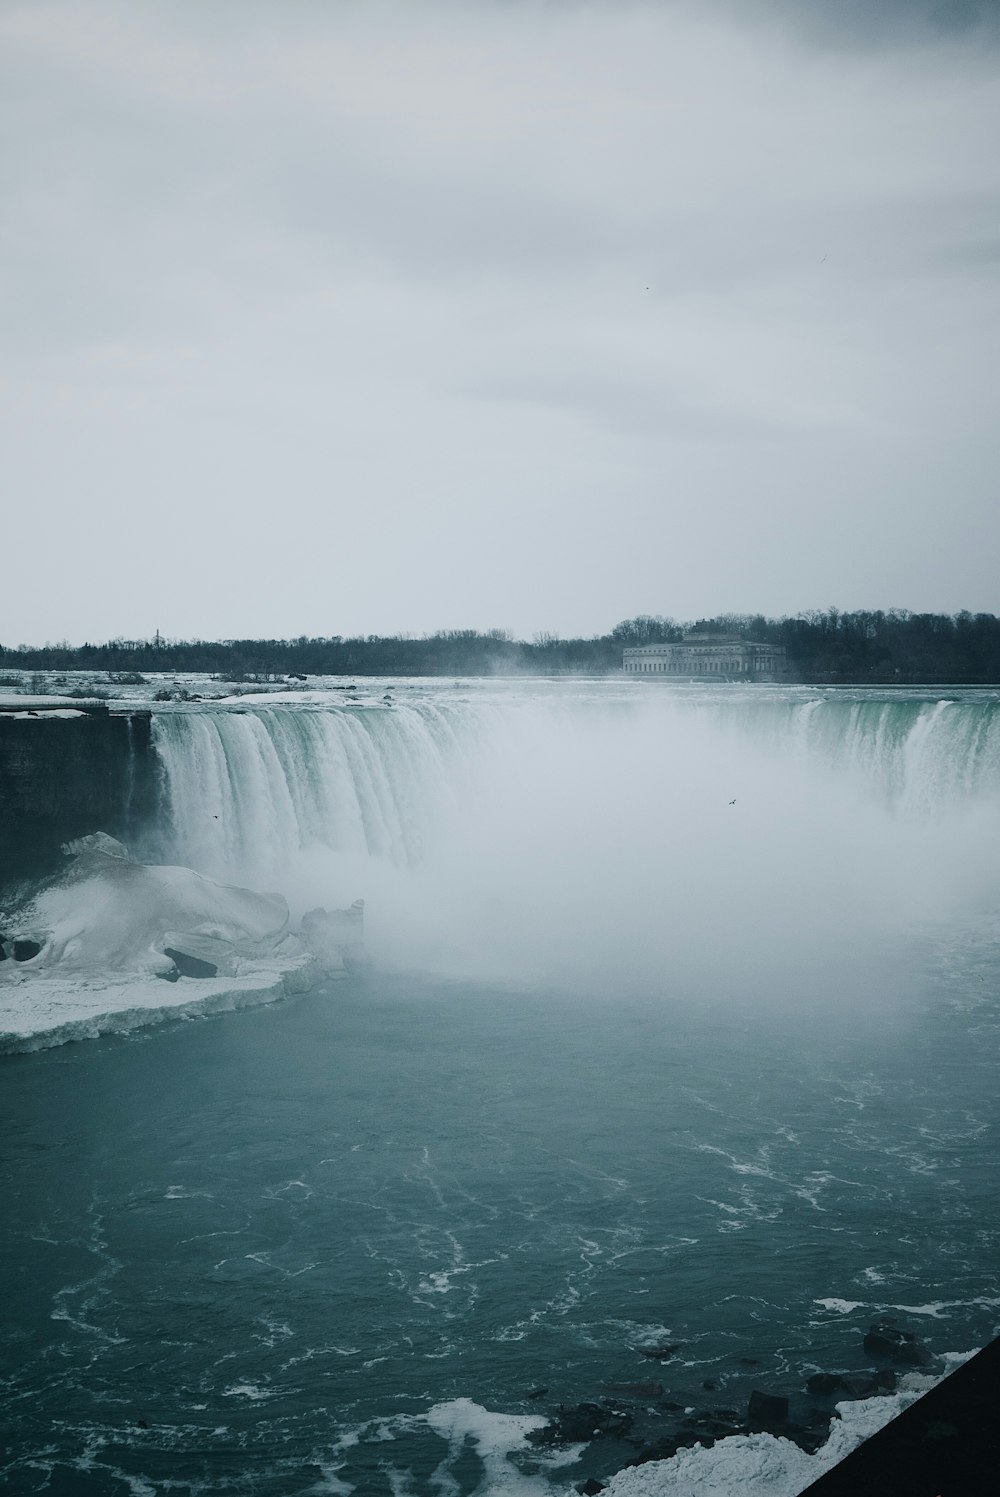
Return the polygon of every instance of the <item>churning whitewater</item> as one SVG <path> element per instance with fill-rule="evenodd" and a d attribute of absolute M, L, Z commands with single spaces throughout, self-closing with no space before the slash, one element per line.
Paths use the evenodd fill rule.
<path fill-rule="evenodd" d="M 0 1471 L 6 1490 L 385 1497 L 557 1497 L 593 1477 L 621 1497 L 700 1491 L 793 1493 L 997 1329 L 1000 1291 L 996 1213 L 1000 1023 L 996 847 L 1000 841 L 1000 700 L 995 693 L 654 687 L 618 682 L 400 682 L 153 706 L 162 811 L 137 852 L 212 880 L 287 900 L 292 917 L 365 899 L 371 971 L 243 1012 L 173 1023 L 4 1059 L 5 1194 L 11 1219 L 0 1268 L 14 1293 L 0 1375 L 18 1430 Z M 865 1379 L 865 1330 L 888 1315 L 919 1339 L 931 1362 L 871 1397 L 818 1400 L 803 1390 L 818 1372 Z M 755 1389 L 785 1397 L 816 1434 L 813 1453 L 775 1433 L 693 1438 L 743 1412 Z M 593 1427 L 563 1438 L 580 1408 L 599 1410 Z"/>

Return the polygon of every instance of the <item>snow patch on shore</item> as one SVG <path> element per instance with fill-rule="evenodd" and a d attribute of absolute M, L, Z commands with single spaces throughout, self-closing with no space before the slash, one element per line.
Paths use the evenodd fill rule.
<path fill-rule="evenodd" d="M 829 1439 L 815 1454 L 809 1455 L 788 1439 L 763 1433 L 721 1439 L 709 1449 L 699 1445 L 679 1450 L 673 1458 L 623 1470 L 610 1479 L 606 1487 L 607 1497 L 716 1497 L 733 1497 L 737 1493 L 767 1493 L 769 1497 L 796 1497 L 825 1473 L 845 1459 L 852 1451 L 885 1426 L 942 1379 L 938 1376 L 915 1373 L 904 1376 L 896 1393 L 860 1400 L 843 1401 L 836 1406 L 839 1417 L 832 1420 Z M 970 1352 L 946 1355 L 944 1377 L 975 1354 Z"/>
<path fill-rule="evenodd" d="M 156 978 L 111 975 L 100 979 L 62 978 L 44 973 L 11 975 L 13 979 L 0 983 L 0 1054 L 34 1051 L 113 1033 L 123 1033 L 179 1017 L 205 1016 L 268 1004 L 295 993 L 309 990 L 320 975 L 319 965 L 309 954 L 298 954 L 246 963 L 238 975 L 207 979 L 181 978 L 173 984 Z"/>

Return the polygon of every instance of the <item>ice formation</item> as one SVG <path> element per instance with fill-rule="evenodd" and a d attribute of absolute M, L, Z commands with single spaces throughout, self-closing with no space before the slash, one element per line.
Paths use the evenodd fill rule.
<path fill-rule="evenodd" d="M 290 913 L 283 897 L 219 884 L 188 868 L 143 865 L 132 860 L 125 846 L 102 832 L 65 845 L 64 850 L 71 860 L 67 868 L 37 891 L 13 917 L 3 917 L 3 935 L 9 945 L 31 943 L 39 948 L 35 955 L 17 964 L 22 970 L 111 974 L 129 972 L 137 975 L 173 977 L 179 967 L 173 952 L 215 969 L 204 976 L 234 975 L 242 958 L 271 954 L 286 934 Z"/>
<path fill-rule="evenodd" d="M 101 832 L 65 845 L 69 865 L 0 919 L 0 1050 L 35 1048 L 153 1022 L 168 1010 L 207 1012 L 264 1002 L 310 986 L 317 971 L 338 965 L 335 948 L 318 954 L 289 930 L 289 909 L 283 897 L 220 884 L 188 868 L 135 863 L 125 846 Z"/>

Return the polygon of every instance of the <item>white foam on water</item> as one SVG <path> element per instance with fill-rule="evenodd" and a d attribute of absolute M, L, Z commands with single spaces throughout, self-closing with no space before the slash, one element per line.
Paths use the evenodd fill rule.
<path fill-rule="evenodd" d="M 972 1306 L 990 1309 L 1000 1307 L 1000 1298 L 980 1296 L 965 1300 L 939 1301 L 916 1305 L 912 1304 L 851 1301 L 838 1298 L 817 1298 L 812 1302 L 832 1312 L 843 1314 L 849 1314 L 865 1308 L 869 1313 L 882 1313 L 893 1311 L 936 1319 L 945 1319 L 950 1310 Z M 876 1276 L 874 1282 L 883 1282 L 882 1276 Z"/>
<path fill-rule="evenodd" d="M 973 1305 L 984 1308 L 1000 1308 L 1000 1298 L 979 1296 L 969 1300 L 941 1301 L 920 1305 L 891 1304 L 887 1308 L 915 1315 L 919 1315 L 937 1319 L 945 1318 L 949 1310 Z"/>
<path fill-rule="evenodd" d="M 337 1474 L 341 1467 L 337 1466 L 327 1467 L 323 1462 L 319 1461 L 321 1476 L 319 1480 L 307 1490 L 316 1497 L 347 1497 L 356 1490 L 352 1485 L 341 1479 Z"/>
<path fill-rule="evenodd" d="M 380 1468 L 388 1480 L 392 1497 L 413 1497 L 409 1473 L 400 1470 L 390 1465 L 384 1465 Z M 442 1492 L 446 1492 L 446 1488 L 442 1488 Z M 446 1497 L 452 1497 L 449 1492 Z"/>
<path fill-rule="evenodd" d="M 243 1398 L 253 1402 L 265 1401 L 275 1396 L 273 1390 L 263 1388 L 256 1384 L 247 1382 L 232 1385 L 223 1391 L 223 1396 Z"/>
<path fill-rule="evenodd" d="M 448 1491 L 453 1484 L 448 1469 L 463 1452 L 467 1442 L 471 1441 L 483 1465 L 484 1476 L 472 1497 L 552 1497 L 552 1487 L 544 1475 L 524 1473 L 511 1462 L 510 1455 L 527 1449 L 526 1436 L 530 1431 L 544 1427 L 548 1421 L 543 1416 L 495 1414 L 465 1397 L 433 1406 L 424 1417 L 428 1426 L 448 1442 L 449 1454 L 439 1471 L 437 1479 L 442 1491 Z M 536 1463 L 552 1467 L 573 1462 L 578 1458 L 579 1446 L 552 1455 L 531 1452 Z"/>

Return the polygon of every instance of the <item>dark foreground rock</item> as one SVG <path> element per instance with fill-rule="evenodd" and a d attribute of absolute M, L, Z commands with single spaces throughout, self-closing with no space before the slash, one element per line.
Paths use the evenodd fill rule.
<path fill-rule="evenodd" d="M 213 963 L 172 947 L 164 947 L 164 954 L 174 962 L 175 969 L 180 976 L 193 978 L 206 979 L 215 978 L 218 974 L 218 967 Z"/>
<path fill-rule="evenodd" d="M 898 1374 L 889 1366 L 871 1374 L 837 1373 L 821 1373 L 812 1375 L 806 1382 L 806 1392 L 813 1397 L 829 1397 L 858 1399 L 875 1396 L 894 1391 L 898 1381 Z"/>
<path fill-rule="evenodd" d="M 642 1446 L 638 1454 L 626 1464 L 631 1467 L 652 1462 L 671 1459 L 682 1446 L 682 1442 L 677 1439 L 665 1435 L 660 1439 Z"/>
<path fill-rule="evenodd" d="M 818 1373 L 809 1377 L 806 1384 L 806 1391 L 812 1396 L 829 1396 L 839 1391 L 842 1385 L 842 1379 L 839 1374 L 827 1373 Z"/>
<path fill-rule="evenodd" d="M 622 1438 L 628 1434 L 634 1420 L 630 1411 L 605 1403 L 583 1402 L 572 1406 L 559 1405 L 551 1422 L 539 1430 L 531 1431 L 527 1437 L 530 1442 L 541 1445 L 581 1443 L 604 1437 Z"/>
<path fill-rule="evenodd" d="M 752 1427 L 764 1430 L 771 1430 L 787 1424 L 789 1411 L 789 1401 L 787 1397 L 754 1390 L 750 1396 L 748 1406 L 748 1420 Z"/>
<path fill-rule="evenodd" d="M 870 1356 L 887 1358 L 899 1364 L 915 1367 L 928 1365 L 932 1359 L 931 1354 L 915 1335 L 900 1327 L 894 1318 L 886 1317 L 873 1323 L 864 1337 L 864 1349 Z"/>
<path fill-rule="evenodd" d="M 614 1469 L 670 1459 L 680 1450 L 698 1445 L 707 1448 L 728 1437 L 764 1432 L 789 1440 L 811 1455 L 819 1451 L 829 1438 L 831 1421 L 840 1417 L 834 1405 L 841 1400 L 877 1397 L 893 1391 L 906 1366 L 918 1365 L 913 1358 L 928 1356 L 915 1337 L 892 1321 L 879 1321 L 868 1332 L 886 1338 L 877 1342 L 878 1352 L 868 1352 L 893 1364 L 866 1369 L 820 1372 L 808 1378 L 804 1391 L 755 1388 L 735 1407 L 706 1403 L 682 1381 L 665 1391 L 664 1383 L 653 1379 L 605 1384 L 609 1398 L 560 1406 L 549 1413 L 549 1424 L 527 1437 L 535 1445 L 584 1444 L 594 1447 L 588 1459 L 603 1478 L 602 1468 Z M 635 1351 L 662 1361 L 679 1349 L 679 1344 L 637 1347 Z M 733 1381 L 732 1367 L 700 1384 L 708 1394 Z M 747 1388 L 740 1372 L 729 1396 L 736 1399 L 736 1388 Z M 738 1359 L 742 1369 L 759 1364 L 751 1358 Z M 938 1487 L 932 1492 L 919 1492 L 913 1497 L 938 1497 Z M 897 1488 L 885 1487 L 885 1497 Z M 621 1445 L 632 1448 L 630 1457 Z"/>
<path fill-rule="evenodd" d="M 896 1375 L 892 1371 L 887 1369 L 889 1374 L 888 1379 L 877 1374 L 872 1376 L 860 1375 L 846 1375 L 841 1380 L 842 1391 L 848 1399 L 862 1399 L 880 1395 L 892 1391 L 897 1381 Z"/>

